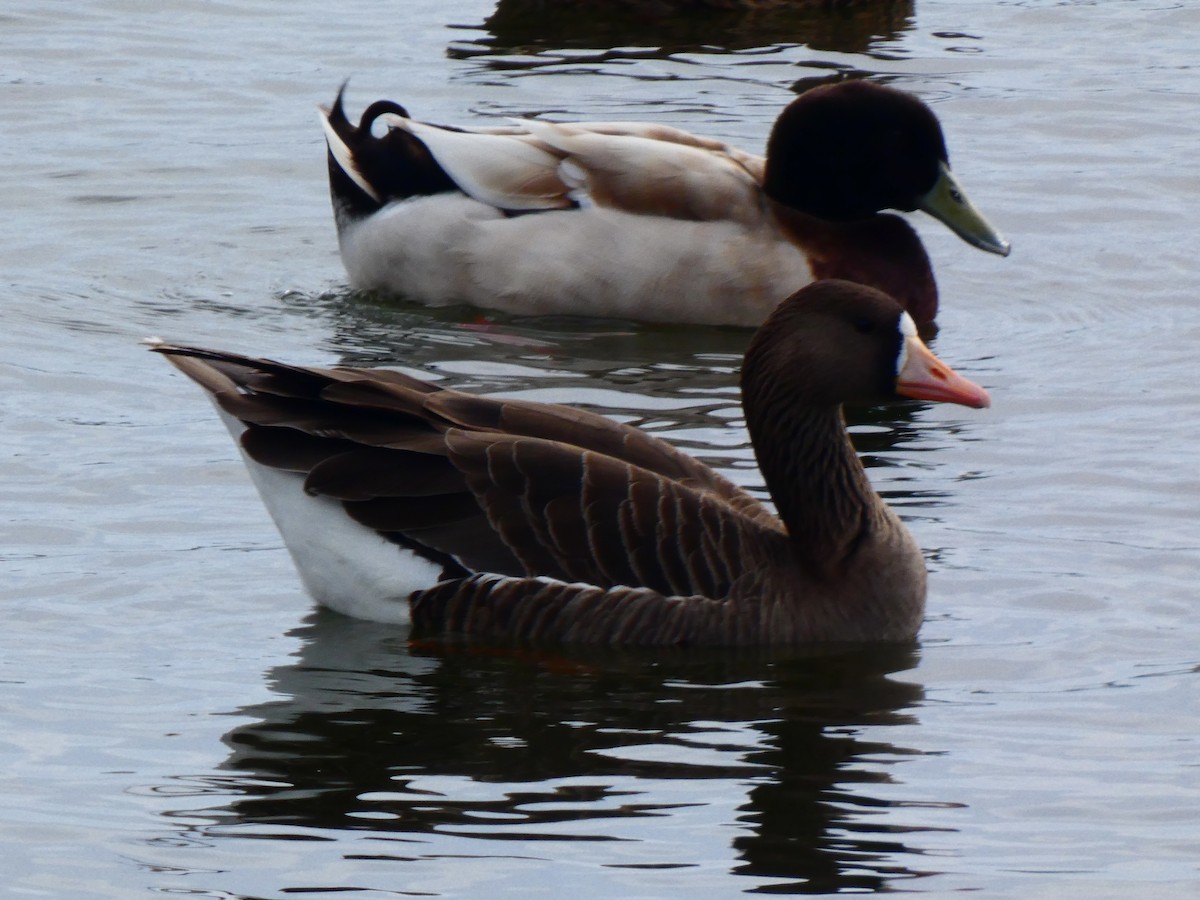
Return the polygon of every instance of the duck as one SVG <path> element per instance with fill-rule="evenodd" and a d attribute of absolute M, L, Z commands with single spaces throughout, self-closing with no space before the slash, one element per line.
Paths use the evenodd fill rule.
<path fill-rule="evenodd" d="M 344 111 L 345 83 L 320 116 L 326 139 L 330 190 L 341 258 L 353 289 L 393 294 L 430 306 L 465 304 L 521 315 L 579 315 L 664 323 L 757 327 L 793 290 L 817 279 L 844 279 L 872 286 L 898 299 L 922 329 L 934 322 L 939 307 L 936 283 L 925 247 L 907 220 L 883 210 L 926 211 L 973 246 L 1005 256 L 1011 245 L 977 210 L 952 172 L 939 119 L 916 95 L 859 78 L 820 86 L 803 93 L 782 111 L 771 131 L 764 157 L 668 125 L 633 122 L 556 123 L 531 119 L 475 130 L 416 121 L 400 104 L 384 99 L 368 105 L 355 126 Z"/>
<path fill-rule="evenodd" d="M 409 625 L 416 636 L 508 643 L 539 642 L 658 646 L 752 646 L 837 641 L 911 641 L 925 612 L 926 572 L 922 552 L 908 529 L 871 486 L 847 434 L 842 405 L 904 398 L 987 407 L 988 392 L 939 360 L 919 338 L 915 322 L 894 299 L 874 289 L 842 280 L 821 280 L 801 289 L 777 307 L 753 336 L 744 357 L 740 382 L 746 427 L 774 509 L 703 463 L 646 432 L 579 407 L 473 395 L 389 369 L 309 368 L 161 341 L 152 346 L 207 392 L 234 438 L 308 590 L 318 604 L 356 618 Z"/>

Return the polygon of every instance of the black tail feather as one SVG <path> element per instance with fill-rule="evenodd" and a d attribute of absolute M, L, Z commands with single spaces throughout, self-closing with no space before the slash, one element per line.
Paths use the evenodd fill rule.
<path fill-rule="evenodd" d="M 376 136 L 372 130 L 378 117 L 388 114 L 409 118 L 406 108 L 392 101 L 382 100 L 369 104 L 356 126 L 346 115 L 344 105 L 346 82 L 342 84 L 332 106 L 326 113 L 329 125 L 348 148 L 358 174 L 372 189 L 374 197 L 345 172 L 331 151 L 327 154 L 331 195 L 336 209 L 352 220 L 369 216 L 391 202 L 411 197 L 458 191 L 457 187 L 421 141 L 401 128 L 390 127 L 384 134 Z"/>

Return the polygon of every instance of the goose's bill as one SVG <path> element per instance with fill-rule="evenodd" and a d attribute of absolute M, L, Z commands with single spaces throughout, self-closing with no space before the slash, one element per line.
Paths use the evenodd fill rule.
<path fill-rule="evenodd" d="M 973 205 L 945 162 L 941 162 L 938 179 L 931 190 L 918 199 L 918 208 L 942 222 L 961 238 L 975 247 L 1003 256 L 1009 256 L 1011 245 L 984 217 Z"/>
<path fill-rule="evenodd" d="M 896 394 L 914 399 L 954 403 L 975 408 L 985 408 L 990 406 L 990 397 L 985 389 L 957 373 L 933 354 L 920 339 L 914 336 L 905 337 L 903 361 L 897 375 Z"/>

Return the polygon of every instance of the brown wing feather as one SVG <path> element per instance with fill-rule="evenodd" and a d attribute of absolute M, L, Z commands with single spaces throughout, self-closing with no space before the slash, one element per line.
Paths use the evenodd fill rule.
<path fill-rule="evenodd" d="M 560 170 L 564 181 L 576 189 L 586 190 L 596 205 L 621 209 L 629 212 L 698 221 L 736 221 L 753 228 L 763 226 L 768 220 L 760 183 L 746 166 L 731 156 L 720 142 L 681 141 L 650 134 L 607 133 L 585 126 L 530 121 L 527 125 L 535 136 L 567 157 Z"/>
<path fill-rule="evenodd" d="M 695 490 L 711 492 L 729 503 L 741 513 L 767 526 L 779 524 L 774 514 L 751 495 L 693 457 L 634 427 L 615 422 L 599 414 L 573 407 L 516 400 L 496 400 L 445 389 L 429 398 L 426 409 L 467 430 L 495 430 L 511 435 L 531 436 L 564 443 L 615 458 L 687 485 Z"/>
<path fill-rule="evenodd" d="M 275 469 L 299 473 L 307 473 L 324 461 L 347 452 L 352 452 L 359 446 L 352 442 L 340 439 L 315 436 L 289 428 L 266 426 L 253 426 L 244 431 L 240 440 L 242 448 L 249 457 L 255 461 Z"/>
<path fill-rule="evenodd" d="M 403 374 L 307 369 L 187 348 L 168 349 L 180 367 L 212 366 L 204 373 L 221 407 L 247 425 L 242 447 L 258 463 L 305 474 L 307 491 L 341 500 L 350 517 L 401 543 L 422 547 L 458 561 L 466 570 L 543 576 L 610 587 L 624 585 L 649 588 L 664 595 L 724 596 L 753 562 L 748 546 L 765 547 L 785 538 L 779 522 L 760 503 L 710 469 L 659 440 L 598 415 L 573 408 L 484 398 L 432 387 Z"/>
<path fill-rule="evenodd" d="M 329 382 L 320 392 L 320 400 L 346 409 L 370 410 L 372 415 L 363 419 L 329 414 L 327 433 L 339 429 L 358 435 L 373 446 L 393 446 L 435 452 L 437 441 L 418 446 L 414 436 L 399 428 L 395 439 L 390 441 L 385 429 L 412 422 L 420 434 L 453 426 L 472 431 L 493 431 L 559 441 L 619 459 L 724 498 L 744 514 L 769 525 L 775 517 L 752 496 L 694 458 L 645 433 L 592 412 L 571 407 L 515 400 L 498 400 L 435 387 L 395 371 L 373 370 L 369 380 L 355 370 L 334 370 L 340 380 Z M 264 403 L 243 407 L 230 398 L 226 410 L 240 418 L 262 424 L 288 424 L 311 429 L 314 423 L 300 421 L 301 407 Z M 378 422 L 377 412 L 397 413 L 406 417 L 389 419 L 383 431 L 363 426 Z M 376 374 L 388 375 L 388 384 L 379 384 Z"/>
<path fill-rule="evenodd" d="M 308 492 L 344 500 L 366 500 L 381 496 L 418 497 L 458 493 L 465 489 L 462 477 L 445 456 L 402 450 L 357 447 L 321 459 L 309 467 L 305 487 Z"/>
<path fill-rule="evenodd" d="M 661 593 L 723 597 L 747 570 L 753 570 L 758 555 L 786 539 L 781 531 L 763 527 L 709 493 L 698 491 L 621 460 L 543 439 L 474 433 L 454 429 L 445 434 L 451 461 L 461 471 L 497 532 L 525 567 L 526 573 L 609 587 L 620 585 L 646 587 Z"/>

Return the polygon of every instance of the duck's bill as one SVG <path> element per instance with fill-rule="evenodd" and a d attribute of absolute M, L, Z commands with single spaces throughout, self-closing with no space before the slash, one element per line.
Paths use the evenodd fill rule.
<path fill-rule="evenodd" d="M 945 162 L 940 165 L 939 176 L 932 189 L 919 199 L 917 207 L 942 222 L 965 241 L 976 247 L 1005 257 L 1010 253 L 1011 245 L 983 216 L 973 205 Z"/>
<path fill-rule="evenodd" d="M 897 374 L 896 391 L 899 395 L 913 399 L 954 403 L 975 408 L 985 408 L 990 406 L 990 397 L 985 389 L 957 373 L 933 354 L 920 339 L 914 336 L 905 337 L 905 348 L 903 360 Z"/>

